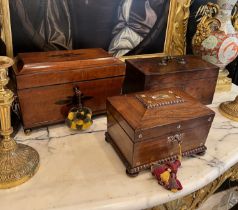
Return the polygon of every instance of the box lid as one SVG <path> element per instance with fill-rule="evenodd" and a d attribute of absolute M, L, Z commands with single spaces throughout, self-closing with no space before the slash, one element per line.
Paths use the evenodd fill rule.
<path fill-rule="evenodd" d="M 16 65 L 14 69 L 15 74 L 17 79 L 17 88 L 20 89 L 58 84 L 66 83 L 70 82 L 97 79 L 109 77 L 119 76 L 125 74 L 125 64 L 117 58 L 113 57 L 108 53 L 102 49 L 98 48 L 93 48 L 89 49 L 83 49 L 75 50 L 42 52 L 24 53 L 19 53 L 16 59 Z M 106 67 L 115 67 L 109 69 Z"/>
<path fill-rule="evenodd" d="M 126 63 L 132 65 L 144 74 L 149 76 L 150 75 L 159 75 L 179 73 L 183 73 L 195 71 L 200 72 L 200 78 L 203 77 L 213 77 L 217 76 L 217 74 L 219 68 L 216 66 L 202 59 L 201 57 L 192 55 L 185 55 L 187 56 L 165 57 L 161 57 L 138 59 L 132 59 L 126 60 Z M 215 68 L 217 71 L 214 71 Z"/>
<path fill-rule="evenodd" d="M 157 90 L 143 92 L 121 96 L 117 96 L 108 98 L 108 105 L 107 107 L 109 111 L 116 119 L 120 125 L 130 137 L 134 141 L 140 141 L 150 139 L 170 133 L 172 133 L 186 129 L 191 129 L 206 123 L 211 124 L 215 113 L 211 110 L 190 96 L 179 89 L 172 88 L 159 91 Z"/>

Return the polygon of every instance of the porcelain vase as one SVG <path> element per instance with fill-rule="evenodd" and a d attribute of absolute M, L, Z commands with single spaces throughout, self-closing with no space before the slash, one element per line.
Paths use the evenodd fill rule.
<path fill-rule="evenodd" d="M 229 73 L 226 69 L 226 66 L 230 63 L 237 57 L 238 53 L 238 34 L 234 27 L 233 27 L 231 19 L 232 15 L 232 11 L 237 1 L 238 0 L 218 0 L 216 4 L 211 4 L 206 7 L 207 11 L 212 8 L 216 14 L 212 16 L 211 13 L 208 13 L 202 17 L 198 25 L 196 33 L 193 39 L 193 53 L 196 55 L 200 55 L 205 60 L 212 63 L 220 68 L 217 84 L 217 91 L 226 91 L 230 90 L 231 86 L 231 79 L 227 77 Z"/>

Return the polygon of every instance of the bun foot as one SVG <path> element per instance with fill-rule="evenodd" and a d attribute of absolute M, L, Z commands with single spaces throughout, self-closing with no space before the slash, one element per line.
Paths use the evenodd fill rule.
<path fill-rule="evenodd" d="M 126 170 L 126 174 L 130 177 L 137 177 L 139 174 L 139 172 L 130 172 L 127 168 Z"/>
<path fill-rule="evenodd" d="M 109 133 L 105 133 L 105 141 L 108 143 L 110 143 L 110 138 L 108 134 Z"/>
<path fill-rule="evenodd" d="M 199 156 L 204 156 L 206 153 L 206 151 L 203 151 L 196 154 Z"/>
<path fill-rule="evenodd" d="M 110 143 L 110 140 L 106 137 L 105 136 L 105 141 L 108 143 Z"/>

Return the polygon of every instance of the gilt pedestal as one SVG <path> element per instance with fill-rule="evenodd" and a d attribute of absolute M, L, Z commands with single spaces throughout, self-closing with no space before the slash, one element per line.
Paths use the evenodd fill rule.
<path fill-rule="evenodd" d="M 13 65 L 13 60 L 7 57 L 0 56 L 0 118 L 1 128 L 0 133 L 2 136 L 0 143 L 0 189 L 11 188 L 19 185 L 25 182 L 33 176 L 36 172 L 38 168 L 39 164 L 39 156 L 37 152 L 32 148 L 26 145 L 18 144 L 12 139 L 11 135 L 13 132 L 11 125 L 11 121 L 10 117 L 11 113 L 11 105 L 14 99 L 14 95 L 12 91 L 4 88 L 7 84 L 9 80 L 7 76 L 7 68 Z"/>

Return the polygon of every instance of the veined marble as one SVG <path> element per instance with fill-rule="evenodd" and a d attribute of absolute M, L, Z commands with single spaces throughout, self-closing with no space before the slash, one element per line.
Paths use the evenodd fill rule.
<path fill-rule="evenodd" d="M 238 162 L 238 123 L 230 121 L 219 114 L 216 107 L 223 101 L 234 99 L 238 91 L 238 86 L 233 86 L 231 93 L 219 93 L 215 95 L 214 102 L 210 107 L 216 111 L 216 116 L 211 129 L 206 145 L 208 149 L 205 155 L 201 157 L 185 158 L 182 161 L 182 166 L 178 173 L 178 177 L 184 186 L 183 190 L 177 193 L 172 193 L 162 188 L 152 176 L 150 172 L 144 172 L 135 178 L 129 178 L 125 173 L 125 168 L 121 161 L 109 143 L 105 143 L 104 136 L 106 128 L 106 117 L 101 117 L 95 120 L 93 126 L 90 131 L 82 133 L 72 132 L 64 125 L 58 125 L 34 131 L 30 136 L 25 136 L 21 130 L 15 138 L 18 142 L 22 142 L 35 148 L 39 152 L 41 160 L 41 165 L 37 174 L 28 182 L 18 187 L 7 190 L 0 190 L 0 210 L 13 210 L 17 209 L 32 210 L 125 210 L 136 210 L 149 208 L 184 196 L 201 188 L 218 177 L 232 166 Z"/>

